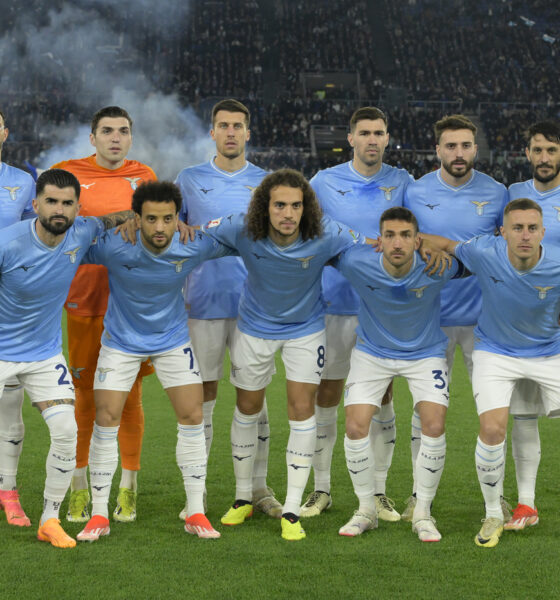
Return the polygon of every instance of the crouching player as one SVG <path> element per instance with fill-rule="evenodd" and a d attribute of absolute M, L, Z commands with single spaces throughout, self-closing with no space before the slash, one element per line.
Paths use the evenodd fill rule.
<path fill-rule="evenodd" d="M 136 244 L 125 243 L 119 236 L 103 235 L 86 255 L 84 262 L 103 264 L 108 268 L 110 293 L 99 358 L 94 382 L 96 415 L 90 450 L 90 470 L 92 490 L 92 517 L 76 538 L 81 541 L 94 541 L 110 532 L 108 516 L 108 502 L 113 476 L 118 463 L 118 432 L 120 419 L 127 396 L 135 380 L 142 361 L 151 358 L 157 375 L 171 402 L 178 420 L 176 458 L 183 477 L 188 504 L 184 530 L 201 538 L 217 538 L 221 535 L 212 526 L 204 514 L 203 501 L 207 463 L 202 412 L 203 393 L 198 364 L 191 345 L 182 291 L 186 275 L 202 261 L 234 253 L 199 231 L 194 242 L 186 245 L 182 244 L 176 231 L 181 201 L 180 189 L 168 182 L 150 182 L 139 186 L 133 195 L 132 204 L 139 230 L 136 235 Z"/>
<path fill-rule="evenodd" d="M 349 280 L 360 297 L 356 346 L 351 357 L 351 366 L 345 389 L 346 434 L 344 444 L 348 470 L 359 502 L 359 507 L 347 524 L 339 529 L 340 535 L 353 537 L 377 526 L 372 447 L 369 433 L 372 417 L 379 411 L 384 393 L 395 375 L 407 378 L 414 403 L 414 409 L 421 421 L 421 444 L 416 463 L 417 481 L 417 501 L 412 520 L 412 528 L 422 542 L 437 542 L 442 538 L 431 515 L 431 503 L 435 496 L 443 470 L 446 452 L 445 419 L 449 401 L 447 364 L 445 357 L 447 339 L 439 327 L 440 291 L 447 281 L 467 274 L 461 264 L 453 261 L 452 266 L 441 274 L 427 274 L 425 265 L 417 251 L 421 243 L 416 219 L 411 211 L 400 206 L 385 210 L 380 219 L 380 243 L 382 254 L 377 254 L 367 245 L 356 246 L 342 253 L 335 263 L 336 268 Z"/>

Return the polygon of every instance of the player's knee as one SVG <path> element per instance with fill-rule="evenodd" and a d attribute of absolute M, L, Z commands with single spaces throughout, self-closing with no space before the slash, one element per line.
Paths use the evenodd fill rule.
<path fill-rule="evenodd" d="M 480 438 L 485 444 L 492 445 L 497 445 L 501 443 L 505 440 L 506 430 L 506 426 L 499 422 L 487 420 L 481 424 L 480 433 Z"/>
<path fill-rule="evenodd" d="M 367 423 L 353 418 L 347 418 L 346 423 L 346 434 L 348 438 L 352 440 L 361 439 L 368 436 L 370 423 L 369 420 Z"/>
<path fill-rule="evenodd" d="M 432 419 L 429 419 L 422 423 L 422 434 L 432 438 L 440 437 L 445 431 L 445 424 L 443 420 L 436 418 Z"/>

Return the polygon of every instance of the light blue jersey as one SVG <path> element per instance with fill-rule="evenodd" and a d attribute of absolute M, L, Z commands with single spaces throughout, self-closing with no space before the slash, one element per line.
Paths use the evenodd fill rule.
<path fill-rule="evenodd" d="M 31 175 L 17 168 L 10 166 L 5 163 L 0 163 L 0 230 L 23 219 L 32 218 L 36 216 L 32 206 L 32 201 L 35 196 L 35 183 Z"/>
<path fill-rule="evenodd" d="M 404 205 L 412 211 L 418 220 L 420 232 L 441 235 L 454 240 L 464 241 L 481 234 L 492 234 L 502 223 L 503 209 L 508 199 L 506 187 L 487 175 L 474 170 L 469 181 L 458 187 L 450 186 L 442 180 L 441 169 L 427 174 L 409 186 L 405 194 Z M 475 277 L 450 281 L 441 293 L 441 326 L 469 326 L 476 324 L 481 308 L 481 299 L 480 288 Z"/>
<path fill-rule="evenodd" d="M 237 250 L 245 262 L 248 273 L 241 295 L 239 307 L 238 326 L 241 331 L 255 337 L 271 339 L 291 339 L 305 336 L 323 330 L 325 305 L 321 292 L 321 273 L 326 262 L 351 245 L 363 242 L 364 237 L 327 217 L 323 217 L 323 234 L 319 237 L 303 241 L 299 238 L 292 245 L 284 247 L 275 244 L 268 238 L 253 242 L 247 235 L 243 213 L 214 220 L 204 227 L 208 234 L 224 244 Z"/>
<path fill-rule="evenodd" d="M 37 219 L 20 222 L 2 230 L 0 238 L 0 360 L 15 362 L 28 362 L 44 360 L 56 355 L 62 351 L 61 319 L 63 306 L 73 279 L 81 260 L 93 241 L 105 228 L 97 218 L 77 217 L 72 227 L 68 229 L 62 242 L 55 247 L 48 247 L 38 238 L 35 228 Z"/>
<path fill-rule="evenodd" d="M 212 160 L 200 165 L 183 169 L 179 174 L 175 182 L 181 190 L 183 202 L 180 218 L 192 225 L 202 225 L 225 214 L 246 212 L 253 191 L 268 173 L 248 162 L 240 170 L 230 173 L 219 169 Z M 196 319 L 213 319 L 236 318 L 241 291 L 247 272 L 240 258 L 229 257 L 218 261 L 211 261 L 200 266 L 189 275 L 186 296 L 186 302 L 189 308 L 189 316 Z"/>
<path fill-rule="evenodd" d="M 379 218 L 386 209 L 396 206 L 402 206 L 405 189 L 413 179 L 407 171 L 383 164 L 379 172 L 370 177 L 363 176 L 355 169 L 351 161 L 318 172 L 310 181 L 325 214 L 371 238 L 377 238 L 379 231 Z M 339 315 L 354 315 L 358 313 L 359 298 L 346 279 L 331 267 L 326 267 L 323 274 L 323 293 L 327 306 L 327 313 Z"/>
<path fill-rule="evenodd" d="M 182 290 L 187 275 L 205 260 L 233 254 L 231 250 L 198 231 L 195 241 L 184 244 L 179 241 L 179 233 L 175 233 L 169 247 L 159 254 L 153 254 L 144 246 L 138 231 L 136 245 L 124 242 L 120 236 L 107 231 L 98 240 L 97 245 L 92 245 L 82 262 L 105 265 L 108 270 L 110 292 L 107 311 L 104 318 L 104 330 L 101 341 L 104 345 L 130 354 L 147 355 L 161 353 L 186 344 L 190 339 Z"/>
<path fill-rule="evenodd" d="M 507 245 L 503 237 L 481 236 L 458 245 L 454 252 L 470 271 L 477 274 L 482 293 L 482 311 L 475 329 L 475 349 L 511 356 L 525 357 L 550 356 L 560 354 L 560 328 L 558 322 L 560 310 L 560 247 L 542 244 L 542 255 L 536 266 L 528 272 L 517 271 L 510 262 L 507 255 Z"/>
<path fill-rule="evenodd" d="M 520 183 L 516 183 L 510 186 L 509 191 L 509 200 L 524 198 L 532 199 L 540 205 L 543 212 L 543 223 L 546 230 L 544 240 L 545 244 L 551 244 L 560 246 L 560 186 L 546 192 L 540 192 L 535 188 L 533 179 Z"/>
<path fill-rule="evenodd" d="M 397 279 L 388 274 L 383 265 L 383 254 L 377 252 L 368 245 L 350 248 L 337 259 L 336 267 L 349 280 L 360 296 L 356 348 L 374 356 L 383 358 L 413 360 L 431 357 L 445 357 L 445 351 L 448 341 L 439 326 L 440 303 L 440 293 L 446 282 L 453 278 L 462 276 L 464 272 L 463 266 L 454 260 L 451 269 L 446 270 L 442 276 L 437 275 L 429 276 L 424 271 L 426 265 L 416 251 L 412 267 L 407 275 Z"/>

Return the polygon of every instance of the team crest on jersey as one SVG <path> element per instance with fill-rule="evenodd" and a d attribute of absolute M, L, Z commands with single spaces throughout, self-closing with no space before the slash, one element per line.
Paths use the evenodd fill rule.
<path fill-rule="evenodd" d="M 75 263 L 76 261 L 76 254 L 81 247 L 77 247 L 77 248 L 68 251 L 63 254 L 68 255 L 69 255 L 70 261 L 71 263 Z"/>
<path fill-rule="evenodd" d="M 3 189 L 7 190 L 9 192 L 10 198 L 13 202 L 17 200 L 17 191 L 22 188 L 20 187 L 22 186 L 16 186 L 12 187 L 8 186 L 3 186 Z"/>
<path fill-rule="evenodd" d="M 419 288 L 416 288 L 410 289 L 410 291 L 415 293 L 417 299 L 418 298 L 422 298 L 424 293 L 424 290 L 428 287 L 427 285 Z"/>
<path fill-rule="evenodd" d="M 109 372 L 115 370 L 112 368 L 108 368 L 98 367 L 97 369 L 98 375 L 98 380 L 103 383 L 106 379 L 108 371 Z"/>
<path fill-rule="evenodd" d="M 476 214 L 479 216 L 483 216 L 484 212 L 484 206 L 490 203 L 488 202 L 490 201 L 474 201 L 474 200 L 470 202 L 473 203 L 476 207 Z"/>
<path fill-rule="evenodd" d="M 136 178 L 130 177 L 124 177 L 125 180 L 129 181 L 129 182 L 131 186 L 132 190 L 136 190 L 138 186 L 138 184 L 137 182 L 141 180 L 141 177 L 134 177 Z"/>
<path fill-rule="evenodd" d="M 385 200 L 389 202 L 392 200 L 392 191 L 396 189 L 399 186 L 383 187 L 380 186 L 380 188 L 384 193 Z"/>
<path fill-rule="evenodd" d="M 560 221 L 560 207 L 558 206 L 553 206 L 553 207 L 557 212 L 557 220 Z"/>
<path fill-rule="evenodd" d="M 301 265 L 303 269 L 308 269 L 310 261 L 316 255 L 312 255 L 312 256 L 301 258 L 297 258 L 297 260 L 301 262 Z"/>
<path fill-rule="evenodd" d="M 542 300 L 546 299 L 547 294 L 549 290 L 553 289 L 556 286 L 548 286 L 544 287 L 538 286 L 534 286 L 538 291 L 539 292 L 538 297 L 541 301 Z"/>
<path fill-rule="evenodd" d="M 74 367 L 70 366 L 71 371 L 74 379 L 81 379 L 81 372 L 86 369 L 83 367 Z"/>
<path fill-rule="evenodd" d="M 220 218 L 209 221 L 206 226 L 208 229 L 211 228 L 219 226 L 222 220 L 222 217 L 220 217 Z"/>
<path fill-rule="evenodd" d="M 174 260 L 169 261 L 170 263 L 175 265 L 175 271 L 176 273 L 180 273 L 181 272 L 183 267 L 183 263 L 190 259 L 186 258 L 185 259 L 179 260 L 174 261 Z"/>

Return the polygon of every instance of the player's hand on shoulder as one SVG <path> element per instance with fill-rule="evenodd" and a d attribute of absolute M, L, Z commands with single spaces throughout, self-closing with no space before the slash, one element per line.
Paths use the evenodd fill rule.
<path fill-rule="evenodd" d="M 376 252 L 381 252 L 382 250 L 381 246 L 378 239 L 376 238 L 372 238 L 366 237 L 365 239 L 365 243 L 369 245 L 373 248 L 375 248 Z"/>
<path fill-rule="evenodd" d="M 179 219 L 178 223 L 177 228 L 180 234 L 180 238 L 181 243 L 185 244 L 189 241 L 195 241 L 196 231 L 200 229 L 200 226 L 192 226 L 188 225 Z"/>
<path fill-rule="evenodd" d="M 452 265 L 452 256 L 446 252 L 430 246 L 429 244 L 426 244 L 424 239 L 419 251 L 422 259 L 426 262 L 426 266 L 423 272 L 427 272 L 430 276 L 435 274 L 442 276 L 446 269 L 450 269 Z"/>
<path fill-rule="evenodd" d="M 136 244 L 136 231 L 139 229 L 135 217 L 129 218 L 123 223 L 115 228 L 114 233 L 115 235 L 120 233 L 123 240 L 134 245 Z"/>

